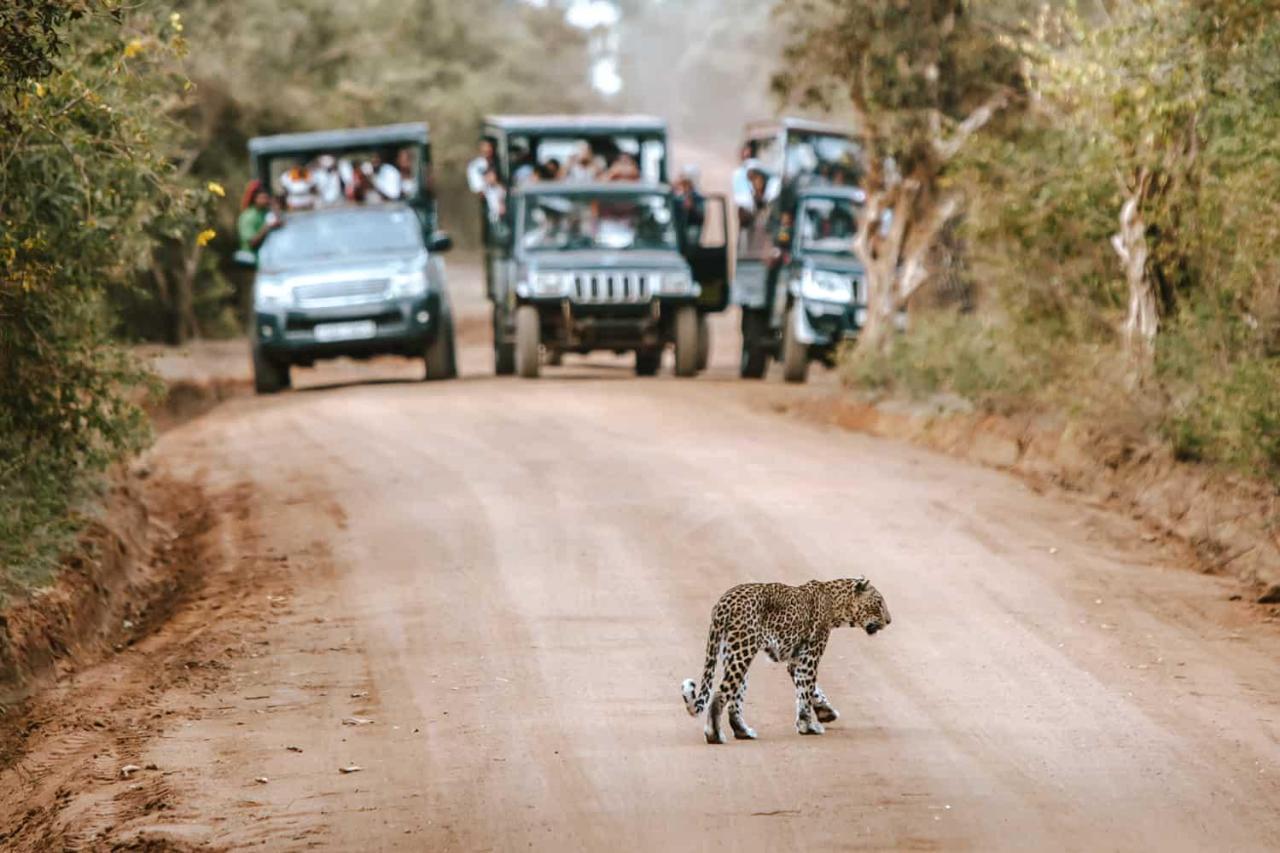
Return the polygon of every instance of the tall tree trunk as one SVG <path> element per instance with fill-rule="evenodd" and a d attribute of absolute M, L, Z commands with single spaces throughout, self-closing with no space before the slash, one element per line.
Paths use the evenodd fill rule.
<path fill-rule="evenodd" d="M 864 267 L 867 292 L 867 314 L 858 339 L 858 350 L 877 352 L 889 347 L 895 308 L 896 270 L 901 238 L 908 214 L 898 217 L 896 209 L 889 233 L 881 233 L 885 211 L 893 210 L 892 197 L 896 192 L 879 191 L 870 195 L 864 208 L 864 214 L 854 246 L 855 252 Z"/>
<path fill-rule="evenodd" d="M 1126 347 L 1141 367 L 1145 368 L 1150 362 L 1154 352 L 1154 341 L 1159 329 L 1158 295 L 1155 284 L 1147 269 L 1149 248 L 1146 237 L 1146 225 L 1142 212 L 1142 204 L 1151 183 L 1150 173 L 1145 169 L 1139 171 L 1137 183 L 1123 203 L 1119 216 L 1119 231 L 1112 236 L 1111 243 L 1122 264 L 1128 291 L 1128 308 L 1123 330 Z"/>
<path fill-rule="evenodd" d="M 859 337 L 858 348 L 864 351 L 883 351 L 891 346 L 899 315 L 910 299 L 931 277 L 930 252 L 942 230 L 959 208 L 959 197 L 951 193 L 939 198 L 926 191 L 926 178 L 916 176 L 903 182 L 892 191 L 877 193 L 868 199 L 854 249 L 866 270 L 868 297 L 867 318 Z M 884 210 L 892 211 L 888 231 L 883 229 Z"/>

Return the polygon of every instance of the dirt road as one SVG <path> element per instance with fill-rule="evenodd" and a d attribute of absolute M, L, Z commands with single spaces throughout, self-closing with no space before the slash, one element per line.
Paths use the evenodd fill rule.
<path fill-rule="evenodd" d="M 732 340 L 722 335 L 718 371 L 694 381 L 636 380 L 623 360 L 574 361 L 534 382 L 489 377 L 483 345 L 468 350 L 459 382 L 328 385 L 334 373 L 300 377 L 301 390 L 272 399 L 240 399 L 164 436 L 153 457 L 169 476 L 199 480 L 215 505 L 206 588 L 172 626 L 60 696 L 69 705 L 97 695 L 97 713 L 149 723 L 133 742 L 116 738 L 113 756 L 155 766 L 123 781 L 98 756 L 44 827 L 70 846 L 158 839 L 171 846 L 426 850 L 883 849 L 1262 850 L 1280 845 L 1280 631 L 1230 597 L 1232 584 L 1177 568 L 1132 522 L 1058 497 L 1037 495 L 1017 480 L 897 444 L 811 426 L 768 410 L 801 390 L 748 388 L 730 378 Z M 746 711 L 761 740 L 710 748 L 680 702 L 680 681 L 699 672 L 709 610 L 721 591 L 742 580 L 802 581 L 864 573 L 889 600 L 894 625 L 874 639 L 848 630 L 835 634 L 820 671 L 822 684 L 844 716 L 822 737 L 797 737 L 786 671 L 762 658 L 754 666 Z M 27 789 L 0 796 L 0 818 L 54 791 L 50 768 L 76 751 L 51 734 L 31 745 L 45 770 L 0 779 Z M 219 666 L 210 680 L 177 679 L 130 703 L 127 682 L 158 670 Z M 120 804 L 148 795 L 163 806 L 129 811 Z"/>

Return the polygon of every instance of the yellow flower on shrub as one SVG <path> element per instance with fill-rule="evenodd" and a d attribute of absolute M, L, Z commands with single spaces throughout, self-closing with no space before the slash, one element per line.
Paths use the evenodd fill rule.
<path fill-rule="evenodd" d="M 177 12 L 173 12 L 170 16 L 170 23 L 175 32 L 181 33 L 183 30 L 183 25 L 181 22 L 181 15 Z"/>
<path fill-rule="evenodd" d="M 197 245 L 202 247 L 207 245 L 216 235 L 216 231 L 213 229 L 205 229 L 198 234 L 196 238 Z"/>
<path fill-rule="evenodd" d="M 39 97 L 43 98 L 46 94 L 46 89 L 44 85 L 40 82 L 36 82 L 34 88 L 35 94 Z"/>
<path fill-rule="evenodd" d="M 144 45 L 141 39 L 136 38 L 129 41 L 126 45 L 124 51 L 125 58 L 133 58 L 142 53 Z"/>
<path fill-rule="evenodd" d="M 207 188 L 210 193 L 221 198 L 225 196 L 225 190 L 222 185 L 215 181 L 211 181 L 207 183 Z"/>

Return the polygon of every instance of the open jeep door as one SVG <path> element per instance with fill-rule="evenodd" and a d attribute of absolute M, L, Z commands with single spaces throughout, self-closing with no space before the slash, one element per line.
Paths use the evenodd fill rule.
<path fill-rule="evenodd" d="M 689 228 L 685 231 L 687 238 L 684 253 L 696 282 L 701 286 L 701 292 L 697 304 L 700 312 L 719 312 L 726 308 L 729 298 L 728 228 L 726 199 L 722 194 L 711 194 L 704 197 L 704 221 L 695 235 Z"/>

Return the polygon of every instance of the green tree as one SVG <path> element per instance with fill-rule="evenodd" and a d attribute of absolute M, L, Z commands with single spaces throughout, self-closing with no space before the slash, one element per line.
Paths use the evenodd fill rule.
<path fill-rule="evenodd" d="M 147 382 L 147 373 L 110 339 L 111 321 L 104 298 L 109 290 L 127 286 L 149 262 L 157 227 L 177 238 L 195 242 L 209 194 L 177 183 L 163 143 L 172 129 L 163 119 L 165 104 L 185 87 L 171 65 L 185 45 L 172 22 L 120 15 L 96 4 L 65 4 L 77 12 L 45 17 L 43 61 L 19 50 L 21 63 L 6 60 L 0 97 L 10 130 L 0 138 L 0 365 L 0 560 L 0 566 L 18 570 L 48 564 L 58 534 L 75 525 L 66 512 L 91 477 L 147 440 L 145 421 L 137 403 L 137 388 Z"/>
<path fill-rule="evenodd" d="M 1280 411 L 1280 279 L 1274 247 L 1280 202 L 1280 4 L 1273 3 L 1151 0 L 1083 10 L 1049 11 L 1031 22 L 1018 44 L 1025 54 L 1029 109 L 1001 135 L 981 138 L 956 162 L 953 179 L 968 195 L 965 231 L 975 277 L 986 287 L 982 318 L 994 346 L 1014 346 L 1025 373 L 1039 377 L 1031 398 L 1073 409 L 1096 423 L 1162 432 L 1181 456 L 1279 476 L 1276 412 Z"/>

